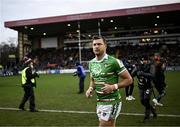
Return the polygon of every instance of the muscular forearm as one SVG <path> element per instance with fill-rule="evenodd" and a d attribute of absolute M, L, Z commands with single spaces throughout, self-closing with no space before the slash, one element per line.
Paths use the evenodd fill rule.
<path fill-rule="evenodd" d="M 104 88 L 103 86 L 102 91 L 104 93 L 110 93 L 114 90 L 116 90 L 120 88 L 123 88 L 131 84 L 132 84 L 132 78 L 127 78 L 129 79 L 124 79 L 120 81 L 122 82 L 118 83 L 117 83 L 113 85 L 108 84 L 104 84 Z"/>
<path fill-rule="evenodd" d="M 86 97 L 89 97 L 87 98 L 92 97 L 92 93 L 94 89 L 94 83 L 92 79 L 91 79 L 89 87 L 87 91 L 86 92 Z"/>
<path fill-rule="evenodd" d="M 89 89 L 91 86 L 94 90 L 95 85 L 94 84 L 94 80 L 90 75 L 90 80 Z"/>
<path fill-rule="evenodd" d="M 91 81 L 90 80 L 89 89 L 90 87 L 94 89 L 95 87 L 94 83 L 95 82 Z"/>
<path fill-rule="evenodd" d="M 123 88 L 130 85 L 130 83 L 131 85 L 133 81 L 132 78 L 127 78 L 129 79 L 124 79 L 120 81 L 122 82 L 118 83 L 117 82 L 118 88 Z"/>
<path fill-rule="evenodd" d="M 118 88 L 123 88 L 131 84 L 132 84 L 133 80 L 128 71 L 127 70 L 125 71 L 120 75 L 121 81 L 117 84 L 118 86 Z"/>

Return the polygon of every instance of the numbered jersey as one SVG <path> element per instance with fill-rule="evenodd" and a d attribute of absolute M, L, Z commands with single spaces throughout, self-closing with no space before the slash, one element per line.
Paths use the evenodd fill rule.
<path fill-rule="evenodd" d="M 120 95 L 119 90 L 116 90 L 109 94 L 103 94 L 101 90 L 105 83 L 112 84 L 118 83 L 119 75 L 121 73 L 126 69 L 121 61 L 113 57 L 106 54 L 102 60 L 98 61 L 97 62 L 96 58 L 92 59 L 89 64 L 89 68 L 92 79 L 93 78 L 95 86 L 95 88 L 97 95 L 97 100 L 98 104 L 111 104 L 120 100 L 121 96 Z"/>

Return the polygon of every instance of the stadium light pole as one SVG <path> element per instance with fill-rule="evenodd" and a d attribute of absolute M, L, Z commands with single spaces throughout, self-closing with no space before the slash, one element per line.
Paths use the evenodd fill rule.
<path fill-rule="evenodd" d="M 98 21 L 98 33 L 100 37 L 101 35 L 101 25 L 99 19 Z"/>
<path fill-rule="evenodd" d="M 81 64 L 81 36 L 80 25 L 80 21 L 78 21 L 78 39 L 79 53 L 79 61 Z"/>

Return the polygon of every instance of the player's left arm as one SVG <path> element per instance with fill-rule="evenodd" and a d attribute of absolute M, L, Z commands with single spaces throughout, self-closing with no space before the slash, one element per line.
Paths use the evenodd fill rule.
<path fill-rule="evenodd" d="M 121 79 L 122 80 L 118 83 L 112 85 L 110 84 L 104 84 L 104 85 L 101 89 L 101 91 L 105 94 L 111 93 L 111 92 L 120 88 L 123 88 L 130 85 L 131 83 L 132 85 L 133 80 L 131 76 L 127 70 L 125 69 L 119 76 Z"/>
<path fill-rule="evenodd" d="M 116 65 L 118 66 L 116 66 L 118 74 L 119 74 L 119 78 L 121 79 L 119 83 L 118 81 L 118 83 L 113 85 L 115 88 L 116 89 L 123 88 L 127 86 L 128 86 L 133 83 L 133 80 L 130 74 L 126 68 L 124 66 L 122 62 L 123 61 L 117 60 Z"/>
<path fill-rule="evenodd" d="M 89 87 L 86 92 L 86 96 L 87 98 L 92 97 L 92 94 L 95 88 L 94 81 L 94 80 L 90 74 L 90 83 Z"/>
<path fill-rule="evenodd" d="M 112 85 L 110 84 L 104 84 L 104 87 L 102 87 L 101 91 L 105 94 L 111 93 L 113 90 L 117 90 L 117 89 L 125 87 L 130 85 L 131 83 L 132 85 L 133 80 L 127 69 L 126 69 L 121 61 L 117 60 L 117 64 L 116 62 L 115 64 L 117 71 L 117 72 L 119 76 L 120 79 L 121 77 L 121 81 Z"/>
<path fill-rule="evenodd" d="M 121 80 L 118 84 L 117 82 L 117 86 L 116 89 L 121 88 L 123 88 L 127 86 L 128 86 L 133 83 L 133 80 L 131 76 L 127 70 L 125 69 L 121 74 L 120 72 L 119 76 Z M 117 87 L 118 87 L 119 88 L 117 88 Z"/>

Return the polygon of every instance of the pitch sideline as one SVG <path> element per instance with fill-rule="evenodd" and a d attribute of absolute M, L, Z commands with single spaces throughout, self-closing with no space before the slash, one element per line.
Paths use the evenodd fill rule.
<path fill-rule="evenodd" d="M 67 113 L 82 114 L 95 114 L 95 112 L 83 111 L 78 111 L 64 110 L 51 110 L 43 109 L 38 111 L 43 112 L 48 112 L 63 113 Z M 158 117 L 180 117 L 180 115 L 166 114 L 158 114 Z M 136 116 L 142 116 L 145 114 L 137 113 L 120 113 L 121 115 Z M 0 107 L 0 110 L 8 110 L 17 111 L 20 109 L 16 108 L 6 108 Z"/>

